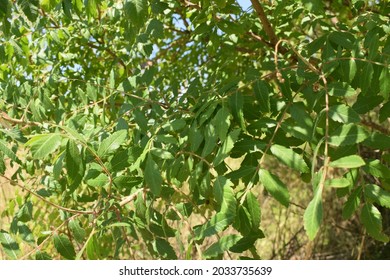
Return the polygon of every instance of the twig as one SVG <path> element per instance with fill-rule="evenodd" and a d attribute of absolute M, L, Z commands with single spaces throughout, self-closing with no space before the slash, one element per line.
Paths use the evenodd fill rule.
<path fill-rule="evenodd" d="M 34 196 L 48 204 L 56 208 L 70 213 L 88 215 L 93 214 L 97 214 L 96 213 L 95 211 L 89 211 L 77 210 L 64 207 L 54 203 L 50 201 L 36 193 L 21 185 L 17 182 L 11 179 L 4 175 L 0 174 L 0 176 L 9 181 L 11 185 L 17 186 L 23 190 Z"/>
<path fill-rule="evenodd" d="M 136 198 L 140 192 L 144 191 L 144 189 L 139 189 L 132 194 L 128 196 L 123 199 L 122 200 L 119 204 L 121 206 L 123 206 L 132 201 L 136 199 Z"/>
<path fill-rule="evenodd" d="M 18 119 L 12 118 L 7 114 L 4 112 L 0 112 L 0 121 L 5 120 L 3 121 L 16 125 L 14 124 L 19 124 L 25 126 L 40 126 L 41 124 L 42 123 L 30 121 L 25 121 Z"/>

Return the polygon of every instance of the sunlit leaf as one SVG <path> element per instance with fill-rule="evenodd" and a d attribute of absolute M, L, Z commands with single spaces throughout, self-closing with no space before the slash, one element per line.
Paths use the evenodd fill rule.
<path fill-rule="evenodd" d="M 9 148 L 8 147 L 8 146 L 4 141 L 0 139 L 0 151 L 5 155 L 14 161 L 20 164 L 22 164 L 22 163 L 15 153 Z"/>
<path fill-rule="evenodd" d="M 283 205 L 283 206 L 288 207 L 290 202 L 290 196 L 287 188 L 283 182 L 276 176 L 272 174 L 268 171 L 263 169 L 260 169 L 258 175 L 259 173 L 259 177 L 260 181 L 264 186 L 267 191 L 279 202 Z"/>
<path fill-rule="evenodd" d="M 305 173 L 309 171 L 309 169 L 306 163 L 302 157 L 302 156 L 297 153 L 293 150 L 289 148 L 279 145 L 275 144 L 273 145 L 272 145 L 270 149 L 273 155 L 280 161 L 286 165 L 300 172 Z"/>
<path fill-rule="evenodd" d="M 335 121 L 343 123 L 355 123 L 360 121 L 360 118 L 358 114 L 351 108 L 346 105 L 342 104 L 338 105 L 330 106 L 329 111 L 329 117 Z"/>
<path fill-rule="evenodd" d="M 13 259 L 17 259 L 20 254 L 20 250 L 19 246 L 10 234 L 3 230 L 0 230 L 0 244 L 1 244 L 4 251 L 9 258 Z"/>
<path fill-rule="evenodd" d="M 103 140 L 101 143 L 97 152 L 99 156 L 103 158 L 105 157 L 119 148 L 122 143 L 126 140 L 127 136 L 127 131 L 125 130 L 120 130 L 116 132 L 115 132 L 111 135 Z"/>
<path fill-rule="evenodd" d="M 378 209 L 373 205 L 369 203 L 366 203 L 363 207 L 361 211 L 360 219 L 366 230 L 369 235 L 378 240 L 386 243 L 389 242 L 389 237 L 385 234 L 382 231 L 382 216 Z"/>
<path fill-rule="evenodd" d="M 357 155 L 353 155 L 349 156 L 346 156 L 331 162 L 329 165 L 329 166 L 337 168 L 355 168 L 363 166 L 366 164 L 364 160 L 361 157 Z"/>
<path fill-rule="evenodd" d="M 329 140 L 329 144 L 336 146 L 342 146 L 355 144 L 359 143 L 363 141 L 368 137 L 369 137 L 369 133 L 362 127 L 351 123 L 350 124 L 342 125 L 330 135 Z"/>
<path fill-rule="evenodd" d="M 364 194 L 366 198 L 384 207 L 390 208 L 390 192 L 389 192 L 374 184 L 369 184 L 364 187 Z"/>
<path fill-rule="evenodd" d="M 47 134 L 37 135 L 31 138 L 26 144 L 26 146 L 30 146 L 33 157 L 37 159 L 43 159 L 50 155 L 58 148 L 61 143 L 61 136 L 62 135 L 53 133 L 54 134 Z"/>
<path fill-rule="evenodd" d="M 315 193 L 313 198 L 306 209 L 304 215 L 304 225 L 306 232 L 310 239 L 311 240 L 313 240 L 317 234 L 323 219 L 322 193 L 322 188 L 318 187 Z"/>

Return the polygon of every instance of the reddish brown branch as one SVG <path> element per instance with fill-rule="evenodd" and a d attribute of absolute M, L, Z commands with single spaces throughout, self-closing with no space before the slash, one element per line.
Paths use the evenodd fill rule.
<path fill-rule="evenodd" d="M 258 16 L 262 24 L 263 28 L 265 32 L 269 38 L 270 42 L 264 42 L 268 45 L 275 47 L 276 45 L 279 41 L 279 39 L 276 34 L 273 27 L 268 19 L 262 6 L 258 0 L 251 0 L 252 5 Z M 279 51 L 280 53 L 284 54 L 288 52 L 288 50 L 284 48 L 280 48 Z"/>

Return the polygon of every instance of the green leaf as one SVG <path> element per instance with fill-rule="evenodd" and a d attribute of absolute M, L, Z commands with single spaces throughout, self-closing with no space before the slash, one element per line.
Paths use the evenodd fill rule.
<path fill-rule="evenodd" d="M 366 164 L 364 160 L 361 157 L 357 155 L 353 155 L 349 156 L 346 156 L 331 162 L 329 165 L 330 167 L 339 168 L 357 168 L 365 165 Z"/>
<path fill-rule="evenodd" d="M 387 67 L 383 67 L 379 78 L 380 94 L 383 98 L 387 100 L 389 99 L 390 91 L 390 71 Z"/>
<path fill-rule="evenodd" d="M 40 4 L 40 7 L 46 11 L 46 12 L 50 12 L 50 10 L 54 8 L 59 2 L 59 0 L 39 0 Z"/>
<path fill-rule="evenodd" d="M 96 236 L 94 233 L 93 236 L 89 238 L 87 242 L 86 249 L 87 258 L 90 260 L 97 260 L 101 258 L 101 248 L 100 243 L 96 237 Z"/>
<path fill-rule="evenodd" d="M 233 184 L 230 180 L 223 176 L 219 176 L 215 179 L 214 184 L 214 189 L 213 187 L 214 195 L 215 199 L 218 205 L 221 205 L 223 201 L 224 193 L 225 188 L 234 186 L 233 185 Z"/>
<path fill-rule="evenodd" d="M 280 161 L 289 167 L 290 167 L 302 173 L 306 173 L 310 171 L 306 163 L 302 157 L 297 153 L 291 149 L 280 145 L 275 144 L 273 145 L 272 145 L 270 149 L 273 155 Z"/>
<path fill-rule="evenodd" d="M 81 227 L 78 220 L 70 220 L 68 224 L 69 229 L 73 235 L 73 236 L 77 242 L 81 243 L 83 242 L 86 235 L 86 234 L 85 230 Z"/>
<path fill-rule="evenodd" d="M 176 260 L 177 258 L 176 254 L 174 250 L 170 244 L 165 240 L 160 238 L 157 238 L 155 241 L 155 247 L 159 257 L 166 260 Z"/>
<path fill-rule="evenodd" d="M 100 145 L 98 149 L 97 153 L 101 158 L 105 158 L 106 157 L 120 147 L 121 144 L 126 140 L 127 136 L 127 131 L 125 130 L 120 130 L 116 132 L 115 132 L 111 135 L 103 140 Z"/>
<path fill-rule="evenodd" d="M 127 0 L 124 6 L 125 15 L 126 14 L 130 22 L 132 22 L 135 26 L 140 27 L 145 23 L 148 12 L 148 4 L 147 0 Z"/>
<path fill-rule="evenodd" d="M 5 164 L 3 155 L 4 154 L 0 153 L 0 174 L 2 174 L 2 176 L 5 172 L 7 168 Z"/>
<path fill-rule="evenodd" d="M 131 188 L 141 184 L 143 182 L 143 178 L 142 177 L 138 177 L 122 175 L 120 176 L 115 177 L 113 181 L 114 185 L 120 189 L 131 189 Z"/>
<path fill-rule="evenodd" d="M 342 211 L 342 215 L 343 219 L 347 219 L 351 218 L 353 214 L 358 208 L 360 204 L 360 200 L 361 188 L 360 186 L 359 188 L 355 189 L 348 198 L 347 202 L 345 203 Z"/>
<path fill-rule="evenodd" d="M 350 185 L 350 181 L 348 179 L 344 178 L 337 178 L 333 179 L 330 179 L 326 180 L 325 185 L 329 187 L 336 188 L 344 188 L 349 186 Z"/>
<path fill-rule="evenodd" d="M 97 187 L 99 188 L 104 187 L 109 183 L 109 179 L 107 175 L 107 174 L 98 172 L 99 175 L 98 176 L 87 180 L 86 183 L 91 186 L 93 187 Z"/>
<path fill-rule="evenodd" d="M 239 91 L 236 92 L 230 96 L 229 100 L 229 104 L 231 108 L 233 115 L 236 120 L 240 125 L 240 126 L 244 131 L 245 129 L 245 123 L 243 110 L 244 100 L 242 93 Z"/>
<path fill-rule="evenodd" d="M 73 189 L 77 188 L 80 184 L 84 175 L 85 171 L 85 166 L 83 158 L 83 153 L 79 151 L 77 145 L 73 140 L 69 140 L 66 147 L 65 160 L 67 169 L 67 173 L 69 181 L 70 188 Z"/>
<path fill-rule="evenodd" d="M 342 125 L 331 134 L 329 138 L 329 144 L 336 146 L 342 146 L 356 144 L 361 142 L 365 140 L 369 135 L 369 133 L 362 127 L 352 123 L 348 124 Z"/>
<path fill-rule="evenodd" d="M 78 132 L 74 129 L 70 127 L 64 126 L 60 126 L 60 128 L 66 132 L 66 133 L 72 137 L 73 137 L 73 140 L 77 140 L 81 143 L 86 143 L 86 141 L 83 135 Z"/>
<path fill-rule="evenodd" d="M 206 249 L 203 253 L 203 257 L 205 258 L 209 258 L 216 257 L 221 254 L 228 250 L 234 245 L 241 239 L 241 236 L 234 234 L 230 235 L 226 235 L 222 237 L 216 242 Z"/>
<path fill-rule="evenodd" d="M 326 36 L 322 36 L 320 37 L 315 39 L 307 45 L 308 56 L 310 56 L 312 55 L 322 48 L 323 48 L 326 41 Z"/>
<path fill-rule="evenodd" d="M 293 130 L 305 130 L 310 136 L 311 137 L 314 125 L 313 122 L 311 115 L 310 116 L 309 111 L 306 107 L 302 102 L 296 102 L 291 105 L 289 110 L 290 110 L 291 117 L 292 117 L 297 125 L 297 126 L 293 127 Z"/>
<path fill-rule="evenodd" d="M 35 255 L 35 260 L 52 260 L 51 256 L 48 253 L 40 251 L 37 251 Z"/>
<path fill-rule="evenodd" d="M 356 92 L 349 84 L 340 82 L 333 82 L 328 85 L 328 91 L 329 95 L 333 96 L 346 97 L 352 96 L 356 94 Z"/>
<path fill-rule="evenodd" d="M 367 91 L 370 89 L 371 85 L 373 79 L 374 71 L 372 63 L 366 63 L 366 64 L 363 68 L 361 76 L 361 79 L 359 79 L 360 83 L 360 87 L 363 95 L 369 95 L 371 94 Z"/>
<path fill-rule="evenodd" d="M 61 235 L 56 234 L 55 233 L 53 237 L 54 241 L 54 246 L 59 254 L 63 257 L 71 260 L 75 259 L 76 255 L 73 245 L 69 239 L 65 234 L 59 234 Z"/>
<path fill-rule="evenodd" d="M 227 174 L 226 173 L 226 177 L 232 180 L 237 180 L 245 177 L 249 175 L 253 175 L 255 173 L 256 169 L 256 167 L 254 166 L 243 165 L 238 169 Z"/>
<path fill-rule="evenodd" d="M 96 3 L 96 0 L 86 0 L 86 6 L 87 14 L 89 18 L 93 18 L 97 17 L 98 13 L 98 3 Z"/>
<path fill-rule="evenodd" d="M 375 239 L 386 243 L 389 242 L 389 237 L 385 234 L 382 231 L 382 216 L 378 209 L 373 205 L 371 203 L 367 203 L 362 207 L 360 218 L 362 223 L 366 229 L 367 233 Z"/>
<path fill-rule="evenodd" d="M 154 155 L 162 159 L 172 159 L 174 158 L 172 154 L 169 151 L 158 148 L 152 148 L 150 152 Z"/>
<path fill-rule="evenodd" d="M 229 134 L 223 143 L 221 147 L 218 151 L 213 161 L 213 165 L 216 166 L 223 162 L 224 159 L 228 157 L 230 153 L 234 146 L 234 144 L 237 140 L 240 133 L 240 129 L 236 129 L 229 133 Z M 207 144 L 207 139 L 206 142 Z"/>
<path fill-rule="evenodd" d="M 208 155 L 213 151 L 216 146 L 216 142 L 218 137 L 214 127 L 215 126 L 210 123 L 206 126 L 205 133 L 205 137 L 204 135 L 205 140 L 205 144 L 202 153 L 202 157 L 206 157 Z"/>
<path fill-rule="evenodd" d="M 30 146 L 31 148 L 32 154 L 35 159 L 43 159 L 50 155 L 52 155 L 54 151 L 58 148 L 61 143 L 61 134 L 57 134 L 53 133 L 55 134 L 47 134 L 37 135 L 31 138 L 26 144 L 26 146 Z"/>
<path fill-rule="evenodd" d="M 162 22 L 156 19 L 152 19 L 149 24 L 147 29 L 147 33 L 157 39 L 163 39 L 164 37 L 164 26 Z"/>
<path fill-rule="evenodd" d="M 204 139 L 203 132 L 202 134 L 201 128 L 200 130 L 197 126 L 196 120 L 192 125 L 189 132 L 189 139 L 190 147 L 191 151 L 196 152 L 200 146 Z"/>
<path fill-rule="evenodd" d="M 3 230 L 0 230 L 0 243 L 2 246 L 5 253 L 9 258 L 13 259 L 17 259 L 20 253 L 19 245 L 16 242 L 9 233 Z"/>
<path fill-rule="evenodd" d="M 33 205 L 30 201 L 26 201 L 28 202 L 24 203 L 17 213 L 17 215 L 16 215 L 19 221 L 23 222 L 27 222 L 31 220 L 32 220 L 33 216 Z"/>
<path fill-rule="evenodd" d="M 253 230 L 257 230 L 260 226 L 261 216 L 261 210 L 259 202 L 255 195 L 251 192 L 248 192 L 245 200 L 244 205 L 247 209 L 249 213 L 251 220 L 252 224 L 252 228 Z"/>
<path fill-rule="evenodd" d="M 260 181 L 264 186 L 267 191 L 279 202 L 284 206 L 287 207 L 289 206 L 290 198 L 290 196 L 287 188 L 283 182 L 276 176 L 272 174 L 268 171 L 264 169 L 260 169 L 258 173 Z"/>
<path fill-rule="evenodd" d="M 390 101 L 388 102 L 387 102 L 380 108 L 379 113 L 379 121 L 382 122 L 386 121 L 389 117 L 390 119 Z M 390 78 L 389 79 L 390 81 Z"/>
<path fill-rule="evenodd" d="M 10 159 L 18 163 L 18 164 L 22 164 L 22 162 L 20 160 L 12 150 L 8 148 L 6 142 L 0 139 L 0 151 L 4 153 L 4 155 L 8 156 Z"/>
<path fill-rule="evenodd" d="M 356 74 L 357 70 L 356 62 L 353 58 L 346 61 L 342 61 L 340 62 L 341 70 L 343 75 L 343 79 L 350 83 L 351 82 L 352 82 Z"/>
<path fill-rule="evenodd" d="M 389 167 L 385 166 L 386 165 L 381 164 L 379 160 L 372 160 L 368 162 L 364 169 L 366 172 L 376 177 L 383 178 L 390 178 L 390 171 Z"/>
<path fill-rule="evenodd" d="M 6 17 L 9 5 L 9 0 L 0 0 L 0 20 L 2 20 Z"/>
<path fill-rule="evenodd" d="M 146 165 L 144 175 L 144 179 L 146 184 L 151 190 L 154 196 L 159 196 L 161 192 L 162 182 L 163 181 L 160 172 L 158 165 L 155 163 L 151 155 L 149 154 L 146 161 Z"/>
<path fill-rule="evenodd" d="M 165 131 L 170 132 L 177 132 L 183 129 L 186 125 L 186 121 L 183 119 L 177 119 L 173 120 L 168 123 L 163 125 L 162 127 Z"/>
<path fill-rule="evenodd" d="M 230 113 L 228 109 L 224 107 L 222 107 L 217 113 L 214 119 L 213 118 L 213 123 L 215 127 L 216 132 L 218 136 L 221 141 L 224 141 L 226 138 L 227 133 L 230 126 Z"/>
<path fill-rule="evenodd" d="M 9 129 L 0 129 L 0 131 L 6 134 L 14 140 L 19 141 L 17 142 L 25 143 L 27 140 L 20 129 L 16 128 L 11 128 Z"/>
<path fill-rule="evenodd" d="M 360 118 L 358 114 L 351 108 L 346 105 L 342 104 L 338 105 L 336 105 L 329 107 L 329 117 L 333 120 L 337 122 L 344 123 L 356 123 L 360 121 Z"/>
<path fill-rule="evenodd" d="M 219 212 L 208 220 L 205 224 L 194 229 L 197 241 L 205 237 L 213 235 L 224 230 L 228 226 L 233 223 L 236 213 L 236 207 L 237 203 L 232 188 L 225 186 L 223 193 L 223 200 L 221 206 L 220 212 Z"/>
<path fill-rule="evenodd" d="M 239 231 L 240 233 L 244 235 L 252 231 L 252 223 L 249 212 L 244 206 L 240 205 L 239 204 L 237 211 L 236 218 L 233 224 L 233 227 Z"/>
<path fill-rule="evenodd" d="M 258 230 L 251 232 L 247 235 L 244 236 L 240 239 L 229 249 L 231 252 L 240 253 L 253 247 L 255 242 L 259 239 L 263 238 L 265 237 L 264 233 L 260 230 L 258 228 Z"/>
<path fill-rule="evenodd" d="M 354 37 L 351 33 L 347 32 L 335 32 L 337 31 L 330 33 L 329 38 L 330 41 L 346 49 L 352 49 L 354 46 Z"/>
<path fill-rule="evenodd" d="M 384 207 L 390 208 L 390 192 L 389 192 L 374 184 L 369 184 L 364 187 L 364 194 L 366 198 Z"/>
<path fill-rule="evenodd" d="M 363 142 L 364 145 L 375 149 L 379 149 L 384 150 L 390 148 L 390 137 L 381 133 L 375 131 L 371 133 L 370 134 L 367 139 Z"/>
<path fill-rule="evenodd" d="M 268 88 L 265 82 L 263 81 L 257 81 L 254 85 L 254 90 L 255 96 L 257 100 L 259 103 L 260 109 L 262 113 L 266 113 L 270 112 L 270 100 Z"/>
<path fill-rule="evenodd" d="M 374 96 L 370 95 L 366 95 L 360 94 L 357 99 L 357 100 L 352 107 L 353 110 L 359 114 L 365 114 L 379 105 L 383 102 L 383 97 L 378 95 Z"/>
<path fill-rule="evenodd" d="M 316 190 L 313 198 L 306 209 L 304 215 L 304 227 L 308 236 L 310 240 L 313 240 L 317 234 L 317 233 L 322 222 L 323 215 L 322 198 L 322 188 L 318 187 Z"/>

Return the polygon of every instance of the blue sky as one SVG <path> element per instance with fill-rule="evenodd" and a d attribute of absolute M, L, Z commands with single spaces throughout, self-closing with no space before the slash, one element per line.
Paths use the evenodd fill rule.
<path fill-rule="evenodd" d="M 249 7 L 251 6 L 251 1 L 249 0 L 237 0 L 237 1 L 241 6 L 243 9 L 244 10 L 245 10 Z"/>

